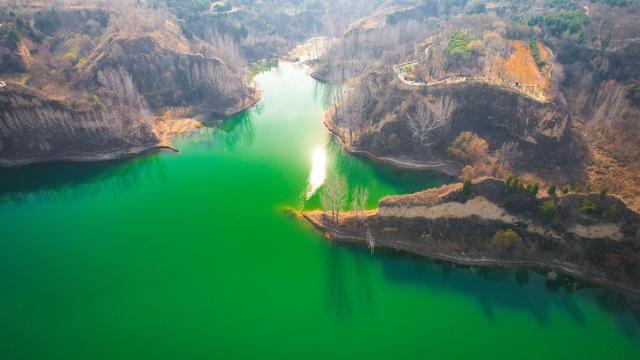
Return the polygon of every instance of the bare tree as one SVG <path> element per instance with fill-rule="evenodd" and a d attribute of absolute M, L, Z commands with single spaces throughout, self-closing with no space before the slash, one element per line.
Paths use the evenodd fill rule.
<path fill-rule="evenodd" d="M 435 144 L 438 136 L 450 125 L 450 118 L 456 107 L 456 101 L 450 96 L 443 96 L 438 98 L 433 102 L 429 102 L 425 103 L 421 101 L 417 104 L 413 114 L 407 115 L 409 122 L 409 129 L 414 137 L 419 141 L 422 146 L 429 147 Z"/>
<path fill-rule="evenodd" d="M 462 182 L 463 181 L 467 179 L 472 179 L 476 178 L 476 170 L 473 166 L 467 165 L 462 169 L 459 178 Z"/>
<path fill-rule="evenodd" d="M 355 130 L 357 137 L 357 132 L 363 128 L 366 119 L 366 114 L 373 102 L 373 96 L 370 88 L 366 81 L 359 80 L 355 86 L 348 92 L 346 97 L 342 99 L 342 106 L 339 107 L 338 117 L 343 126 L 345 126 L 349 131 L 349 139 L 353 141 L 353 134 Z"/>
<path fill-rule="evenodd" d="M 336 174 L 331 174 L 327 179 L 320 194 L 323 211 L 329 211 L 333 222 L 337 224 L 339 223 L 339 214 L 345 207 L 348 195 L 348 186 L 345 178 Z"/>
<path fill-rule="evenodd" d="M 368 189 L 361 186 L 357 186 L 353 194 L 352 199 L 352 210 L 356 216 L 362 215 L 362 213 L 366 208 L 367 201 L 369 196 L 369 192 Z"/>
<path fill-rule="evenodd" d="M 108 68 L 98 71 L 97 76 L 98 81 L 107 91 L 114 98 L 120 102 L 129 106 L 136 107 L 141 106 L 141 98 L 130 74 L 124 67 L 121 66 L 117 68 Z"/>
<path fill-rule="evenodd" d="M 375 240 L 372 234 L 369 226 L 367 226 L 367 243 L 368 247 L 370 250 L 372 256 L 375 250 Z"/>
<path fill-rule="evenodd" d="M 507 142 L 502 145 L 500 149 L 496 153 L 499 160 L 510 168 L 514 166 L 520 158 L 522 154 L 519 149 L 519 145 L 514 142 Z"/>
<path fill-rule="evenodd" d="M 238 45 L 234 39 L 228 35 L 222 35 L 209 28 L 207 31 L 205 38 L 208 43 L 212 45 L 213 49 L 212 50 L 214 55 L 220 59 L 237 75 L 243 75 L 246 67 L 246 61 L 241 54 Z"/>

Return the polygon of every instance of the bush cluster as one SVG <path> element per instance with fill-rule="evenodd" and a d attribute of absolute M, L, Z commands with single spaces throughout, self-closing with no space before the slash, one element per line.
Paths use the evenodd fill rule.
<path fill-rule="evenodd" d="M 451 36 L 448 42 L 447 46 L 444 50 L 444 55 L 451 57 L 462 57 L 467 58 L 471 56 L 472 52 L 470 44 L 474 39 L 474 37 L 468 35 L 461 31 L 455 31 Z"/>
<path fill-rule="evenodd" d="M 539 50 L 538 43 L 536 39 L 533 39 L 529 40 L 529 46 L 533 57 L 537 66 L 540 68 L 544 67 L 546 64 L 542 59 Z"/>
<path fill-rule="evenodd" d="M 553 35 L 560 36 L 564 35 L 566 36 L 575 35 L 578 39 L 582 39 L 584 36 L 584 28 L 587 18 L 583 11 L 579 10 L 575 10 L 573 11 L 563 11 L 546 14 L 537 15 L 530 18 L 527 23 L 530 26 L 539 26 L 546 30 Z"/>

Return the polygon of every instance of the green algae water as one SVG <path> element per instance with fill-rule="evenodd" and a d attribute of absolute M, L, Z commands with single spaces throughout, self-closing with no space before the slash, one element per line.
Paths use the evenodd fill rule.
<path fill-rule="evenodd" d="M 542 275 L 458 268 L 402 255 L 334 245 L 323 240 L 317 232 L 283 211 L 292 207 L 318 208 L 317 189 L 327 171 L 348 175 L 350 187 L 365 186 L 371 191 L 370 207 L 384 195 L 412 192 L 445 183 L 434 174 L 396 171 L 344 154 L 321 125 L 324 88 L 309 77 L 303 67 L 286 63 L 255 78 L 264 98 L 257 108 L 176 142 L 181 153 L 157 153 L 126 161 L 96 164 L 48 164 L 0 172 L 0 359 L 357 359 L 459 359 L 464 358 L 519 359 L 639 359 L 640 355 L 640 318 L 613 296 L 601 290 L 587 288 L 571 291 L 550 286 Z"/>

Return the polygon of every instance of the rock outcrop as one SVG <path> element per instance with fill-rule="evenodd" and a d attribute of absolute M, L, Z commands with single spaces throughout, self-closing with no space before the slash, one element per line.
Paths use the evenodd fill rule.
<path fill-rule="evenodd" d="M 101 42 L 80 69 L 79 75 L 82 81 L 93 83 L 96 75 L 102 69 L 122 66 L 129 72 L 139 92 L 153 109 L 159 109 L 163 107 L 190 106 L 197 112 L 207 115 L 212 113 L 222 116 L 227 116 L 242 110 L 260 98 L 255 90 L 247 86 L 240 75 L 235 74 L 219 59 L 196 50 L 199 45 L 206 50 L 206 43 L 191 43 L 170 29 L 166 29 L 166 34 L 146 34 L 132 37 L 120 34 L 108 38 Z"/>
<path fill-rule="evenodd" d="M 565 173 L 578 177 L 579 167 L 567 169 L 566 164 L 580 164 L 580 152 L 572 151 L 578 146 L 571 130 L 569 113 L 553 102 L 540 102 L 514 91 L 498 86 L 474 83 L 464 83 L 415 89 L 400 83 L 393 75 L 374 72 L 365 77 L 364 85 L 371 93 L 369 105 L 356 116 L 362 120 L 355 122 L 344 121 L 353 115 L 346 114 L 336 117 L 333 109 L 328 115 L 329 125 L 344 141 L 350 151 L 367 153 L 376 158 L 390 158 L 422 168 L 430 164 L 433 170 L 444 170 L 449 175 L 458 176 L 465 163 L 452 155 L 448 148 L 462 132 L 472 132 L 487 142 L 489 153 L 499 151 L 504 144 L 511 143 L 519 149 L 519 162 L 523 168 L 532 173 L 547 174 L 555 172 L 559 166 L 563 166 Z M 424 121 L 423 128 L 415 125 L 421 115 Z M 351 101 L 348 95 L 345 104 Z"/>
<path fill-rule="evenodd" d="M 132 3 L 126 8 L 93 5 L 67 6 L 61 8 L 17 7 L 13 16 L 0 17 L 0 24 L 12 30 L 6 47 L 0 46 L 2 61 L 11 65 L 1 70 L 2 81 L 8 85 L 0 88 L 0 167 L 50 160 L 99 160 L 116 158 L 168 145 L 169 128 L 164 115 L 179 107 L 183 118 L 202 116 L 226 117 L 252 107 L 260 98 L 260 93 L 245 83 L 243 69 L 232 70 L 224 61 L 213 55 L 217 52 L 211 45 L 191 35 L 187 37 L 175 18 L 169 14 L 140 3 Z M 157 129 L 160 116 L 165 122 Z"/>
<path fill-rule="evenodd" d="M 42 161 L 59 160 L 94 160 L 111 159 L 149 150 L 158 144 L 158 140 L 153 133 L 149 115 L 143 109 L 113 101 L 109 106 L 97 107 L 93 104 L 76 102 L 68 102 L 52 99 L 38 91 L 15 83 L 10 83 L 0 90 L 0 166 L 19 165 Z"/>
<path fill-rule="evenodd" d="M 303 213 L 304 217 L 324 232 L 332 240 L 400 250 L 419 255 L 472 265 L 537 267 L 559 271 L 640 296 L 640 215 L 631 210 L 618 197 L 599 194 L 570 194 L 551 197 L 537 196 L 517 185 L 509 184 L 494 178 L 481 178 L 465 189 L 462 184 L 452 184 L 410 195 L 394 196 L 381 199 L 378 210 L 361 214 L 345 213 L 335 225 L 320 212 Z"/>

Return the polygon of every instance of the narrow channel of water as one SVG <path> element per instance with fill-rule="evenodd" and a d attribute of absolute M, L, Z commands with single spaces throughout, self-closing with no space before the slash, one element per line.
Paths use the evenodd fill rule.
<path fill-rule="evenodd" d="M 323 240 L 315 231 L 281 211 L 291 206 L 319 207 L 316 190 L 328 170 L 348 175 L 350 186 L 363 185 L 371 191 L 370 207 L 384 195 L 411 192 L 445 182 L 433 174 L 397 171 L 343 154 L 321 124 L 324 88 L 309 77 L 302 66 L 283 64 L 255 78 L 265 97 L 259 106 L 216 127 L 176 141 L 181 154 L 160 153 L 108 164 L 48 164 L 0 172 L 0 359 L 13 359 L 306 358 L 330 359 L 519 358 L 601 358 L 638 359 L 640 355 L 640 318 L 603 291 L 587 289 L 573 291 L 549 286 L 543 277 L 533 272 L 519 276 L 509 271 L 477 271 L 442 265 L 411 257 L 379 252 L 372 257 L 366 249 L 335 246 Z"/>

